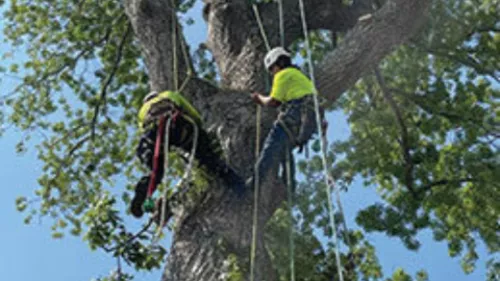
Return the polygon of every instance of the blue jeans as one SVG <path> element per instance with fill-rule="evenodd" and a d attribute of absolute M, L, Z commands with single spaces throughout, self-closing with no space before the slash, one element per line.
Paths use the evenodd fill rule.
<path fill-rule="evenodd" d="M 301 132 L 302 116 L 303 104 L 305 99 L 290 101 L 286 104 L 282 105 L 281 111 L 277 121 L 274 124 L 265 141 L 259 158 L 257 162 L 257 167 L 259 174 L 259 182 L 265 182 L 268 178 L 270 172 L 277 174 L 279 166 L 281 163 L 283 171 L 282 178 L 285 183 L 287 182 L 287 154 L 290 162 L 290 175 L 292 190 L 294 190 L 295 184 L 295 166 L 293 154 L 293 149 L 296 145 L 295 140 L 292 140 L 280 122 L 285 124 L 290 134 L 297 137 Z M 310 136 L 314 130 L 311 130 Z"/>
<path fill-rule="evenodd" d="M 259 182 L 261 183 L 267 180 L 270 172 L 277 174 L 280 163 L 283 165 L 283 178 L 286 183 L 286 154 L 289 155 L 291 171 L 295 170 L 292 151 L 293 147 L 288 136 L 282 126 L 276 122 L 265 140 L 260 156 L 257 162 L 257 167 L 259 175 Z M 293 171 L 290 176 L 293 184 L 294 181 Z"/>

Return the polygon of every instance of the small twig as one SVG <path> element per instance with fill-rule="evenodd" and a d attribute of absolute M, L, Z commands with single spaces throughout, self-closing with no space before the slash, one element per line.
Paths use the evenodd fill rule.
<path fill-rule="evenodd" d="M 67 155 L 68 158 L 73 156 L 73 155 L 76 151 L 77 150 L 83 146 L 83 144 L 89 140 L 91 138 L 88 136 L 82 139 L 73 146 L 69 151 Z"/>
<path fill-rule="evenodd" d="M 112 249 L 104 245 L 101 246 L 101 247 L 104 251 L 108 253 L 112 252 Z"/>
<path fill-rule="evenodd" d="M 150 218 L 147 224 L 140 230 L 134 235 L 128 239 L 123 243 L 121 243 L 117 245 L 114 247 L 110 248 L 110 251 L 115 251 L 121 248 L 126 249 L 130 243 L 131 243 L 140 236 L 148 230 L 154 221 L 154 219 L 152 218 Z"/>
<path fill-rule="evenodd" d="M 7 73 L 3 74 L 4 77 L 5 75 L 5 77 L 21 81 L 23 81 L 23 78 L 18 76 Z"/>
<path fill-rule="evenodd" d="M 119 254 L 117 257 L 117 281 L 121 281 L 122 279 L 122 273 L 121 262 L 121 258 Z"/>
<path fill-rule="evenodd" d="M 52 148 L 59 143 L 69 137 L 73 135 L 73 133 L 74 133 L 84 127 L 87 126 L 87 123 L 82 123 L 77 126 L 76 126 L 70 130 L 68 130 L 68 132 L 59 138 L 54 141 L 54 142 L 50 144 L 51 149 Z"/>
<path fill-rule="evenodd" d="M 62 163 L 60 163 L 59 167 L 58 167 L 54 177 L 53 176 L 53 180 L 57 179 L 61 173 L 61 172 L 64 166 L 65 167 L 69 166 L 69 158 L 71 158 L 76 151 L 82 147 L 85 143 L 86 142 L 90 140 L 90 136 L 87 136 L 83 138 L 74 145 L 72 147 L 69 151 L 67 155 L 62 159 Z"/>

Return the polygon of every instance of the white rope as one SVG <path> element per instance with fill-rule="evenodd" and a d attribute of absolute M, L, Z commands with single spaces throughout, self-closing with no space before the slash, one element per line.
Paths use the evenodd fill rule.
<path fill-rule="evenodd" d="M 280 43 L 283 48 L 285 47 L 285 30 L 284 26 L 283 7 L 283 0 L 278 0 L 279 19 L 280 40 Z"/>
<path fill-rule="evenodd" d="M 295 281 L 295 263 L 294 254 L 295 248 L 294 241 L 293 218 L 293 209 L 292 190 L 291 186 L 293 180 L 291 176 L 291 168 L 290 149 L 289 145 L 287 143 L 286 156 L 286 162 L 287 184 L 288 201 L 290 225 L 289 228 L 289 246 L 290 278 L 291 281 Z M 284 49 L 285 45 L 285 34 L 284 21 L 283 4 L 282 0 L 278 0 L 279 29 L 280 37 L 280 44 Z"/>
<path fill-rule="evenodd" d="M 254 191 L 253 214 L 252 237 L 251 245 L 250 262 L 250 281 L 255 281 L 255 260 L 257 243 L 258 221 L 258 213 L 259 191 L 259 173 L 257 165 L 254 165 Z M 260 134 L 261 112 L 261 106 L 257 104 L 256 111 L 256 146 L 255 153 L 256 161 L 259 157 L 260 153 Z M 252 4 L 253 11 L 257 21 L 260 33 L 265 44 L 267 50 L 270 51 L 270 47 L 264 27 L 256 4 Z"/>
<path fill-rule="evenodd" d="M 187 115 L 183 115 L 184 120 L 185 119 L 193 125 L 194 131 L 193 144 L 187 166 L 183 175 L 179 181 L 174 188 L 176 190 L 180 189 L 183 185 L 186 180 L 190 177 L 192 170 L 195 157 L 195 153 L 196 153 L 199 135 L 199 129 L 197 125 L 193 119 Z M 160 234 L 166 221 L 166 211 L 168 192 L 168 188 L 166 188 L 161 198 L 162 204 L 160 212 L 161 212 L 161 218 L 159 226 L 159 229 L 156 234 L 156 237 L 159 237 Z M 170 117 L 166 128 L 167 132 L 165 134 L 165 145 L 168 145 L 168 131 L 170 124 Z M 165 170 L 169 168 L 167 166 L 168 164 L 168 157 L 169 156 L 165 155 Z M 165 150 L 168 151 L 168 148 Z"/>
<path fill-rule="evenodd" d="M 291 160 L 290 153 L 291 153 L 289 145 L 287 142 L 286 161 L 287 185 L 288 200 L 290 225 L 289 230 L 289 249 L 290 261 L 289 259 L 290 265 L 290 275 L 291 281 L 295 281 L 295 268 L 294 251 L 295 247 L 294 243 L 293 220 L 293 212 L 292 186 L 292 181 L 294 180 L 291 175 Z"/>
<path fill-rule="evenodd" d="M 172 5 L 172 49 L 173 69 L 173 76 L 174 88 L 177 92 L 179 90 L 178 83 L 179 83 L 178 78 L 178 73 L 177 52 L 177 19 L 175 7 L 174 0 L 171 1 Z"/>
<path fill-rule="evenodd" d="M 328 202 L 330 225 L 332 229 L 333 235 L 333 241 L 335 245 L 335 251 L 337 267 L 339 278 L 340 281 L 344 281 L 341 264 L 339 246 L 337 237 L 337 233 L 335 225 L 335 221 L 333 209 L 333 203 L 332 201 L 328 175 L 328 166 L 326 156 L 326 144 L 324 138 L 321 138 L 320 145 L 321 143 L 322 156 L 322 160 L 324 172 L 324 179 L 326 187 Z M 314 74 L 314 71 L 312 63 L 312 58 L 309 39 L 308 35 L 308 31 L 305 14 L 305 10 L 303 0 L 299 0 L 300 9 L 304 35 L 306 45 L 308 68 L 309 66 L 309 73 L 313 84 L 316 85 Z M 321 124 L 321 121 L 318 98 L 317 97 L 318 93 L 313 95 L 314 99 L 314 103 L 316 116 L 316 121 L 320 136 L 323 136 L 323 132 Z"/>
<path fill-rule="evenodd" d="M 252 4 L 253 9 L 259 28 L 260 32 L 265 44 L 267 50 L 269 51 L 271 48 L 262 22 L 258 8 L 256 4 Z"/>
<path fill-rule="evenodd" d="M 187 52 L 186 42 L 185 42 L 184 38 L 181 38 L 181 47 L 184 58 L 184 61 L 188 68 L 187 75 L 181 86 L 178 91 L 182 93 L 182 92 L 187 85 L 187 84 L 193 76 L 194 75 L 188 53 Z"/>
<path fill-rule="evenodd" d="M 199 136 L 199 130 L 198 126 L 194 120 L 191 117 L 187 115 L 183 115 L 183 118 L 190 122 L 194 129 L 193 145 L 191 150 L 191 154 L 188 163 L 186 170 L 180 182 L 180 186 L 182 182 L 186 181 L 187 179 L 191 174 L 192 169 L 197 149 L 198 140 Z"/>

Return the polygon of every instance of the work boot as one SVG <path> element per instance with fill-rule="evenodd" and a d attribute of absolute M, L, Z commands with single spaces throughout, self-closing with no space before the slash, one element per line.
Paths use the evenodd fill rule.
<path fill-rule="evenodd" d="M 149 176 L 145 176 L 141 178 L 141 179 L 137 184 L 135 188 L 135 192 L 134 197 L 131 202 L 130 210 L 133 215 L 137 218 L 143 217 L 142 216 L 144 212 L 143 209 L 143 204 L 146 199 L 150 178 Z"/>

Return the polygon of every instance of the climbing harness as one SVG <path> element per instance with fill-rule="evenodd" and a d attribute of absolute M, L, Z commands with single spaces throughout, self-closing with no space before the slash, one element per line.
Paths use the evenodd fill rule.
<path fill-rule="evenodd" d="M 190 153 L 189 160 L 183 175 L 174 188 L 179 190 L 184 184 L 186 180 L 190 177 L 198 144 L 199 133 L 199 129 L 194 119 L 186 114 L 182 114 L 179 110 L 174 110 L 176 111 L 166 113 L 160 117 L 157 132 L 153 162 L 153 169 L 150 176 L 150 181 L 148 186 L 147 197 L 143 205 L 143 209 L 147 212 L 152 212 L 155 207 L 155 203 L 153 199 L 153 194 L 156 189 L 156 180 L 158 176 L 159 163 L 162 141 L 162 136 L 164 139 L 163 143 L 164 151 L 164 174 L 168 174 L 169 164 L 169 150 L 170 143 L 169 134 L 171 126 L 176 122 L 177 118 L 182 118 L 193 126 L 193 144 Z M 157 243 L 161 233 L 161 230 L 166 223 L 166 215 L 168 190 L 166 187 L 160 198 L 161 205 L 159 213 L 153 214 L 153 217 L 160 215 L 160 219 L 157 230 L 153 238 L 153 244 Z"/>

